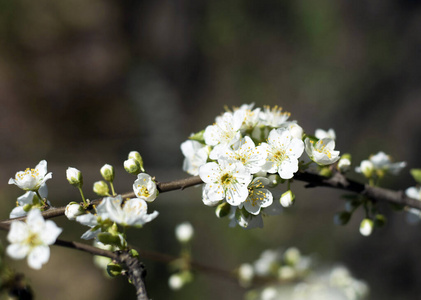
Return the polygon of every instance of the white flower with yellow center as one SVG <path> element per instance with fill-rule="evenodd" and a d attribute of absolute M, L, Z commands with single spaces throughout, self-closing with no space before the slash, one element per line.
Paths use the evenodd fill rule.
<path fill-rule="evenodd" d="M 260 213 L 261 209 L 267 207 L 271 205 L 273 201 L 273 197 L 271 192 L 263 187 L 270 183 L 269 179 L 262 177 L 257 177 L 252 181 L 248 187 L 249 194 L 246 200 L 240 207 L 241 209 L 244 204 L 244 208 L 250 213 L 254 215 L 258 215 Z"/>
<path fill-rule="evenodd" d="M 22 259 L 27 256 L 28 265 L 34 269 L 39 269 L 49 260 L 50 250 L 48 246 L 53 244 L 62 231 L 52 220 L 45 221 L 41 214 L 40 210 L 34 209 L 29 212 L 26 222 L 14 221 L 11 224 L 10 230 L 7 237 L 9 242 L 11 243 L 7 248 L 7 254 L 14 259 Z"/>
<path fill-rule="evenodd" d="M 218 163 L 213 162 L 203 165 L 199 170 L 199 176 L 205 183 L 204 194 L 207 195 L 207 201 L 212 202 L 225 199 L 230 205 L 237 206 L 246 200 L 248 195 L 248 185 L 252 179 L 251 175 L 241 163 L 235 161 L 219 160 Z"/>
<path fill-rule="evenodd" d="M 185 158 L 183 164 L 183 170 L 192 175 L 198 175 L 200 166 L 204 165 L 207 161 L 210 151 L 210 147 L 201 143 L 197 141 L 191 140 L 187 140 L 181 144 L 181 150 Z"/>
<path fill-rule="evenodd" d="M 121 225 L 125 226 L 129 226 L 140 227 L 156 218 L 158 214 L 157 210 L 150 214 L 147 214 L 147 204 L 144 200 L 137 198 L 130 199 L 123 202 L 121 195 L 113 198 L 112 197 L 108 197 L 104 199 L 104 207 L 107 212 L 109 219 Z"/>
<path fill-rule="evenodd" d="M 325 138 L 321 139 L 315 143 L 307 137 L 305 143 L 305 148 L 306 152 L 310 158 L 315 162 L 320 165 L 329 165 L 334 163 L 340 159 L 339 151 L 334 150 L 335 146 L 335 141 L 330 138 Z"/>
<path fill-rule="evenodd" d="M 288 129 L 284 128 L 274 129 L 269 133 L 267 143 L 261 143 L 268 155 L 263 169 L 269 173 L 278 173 L 282 179 L 289 179 L 293 177 L 294 173 L 298 171 L 298 160 L 304 150 L 304 145 L 301 139 L 293 137 Z"/>
<path fill-rule="evenodd" d="M 264 106 L 264 110 L 259 113 L 260 124 L 264 126 L 268 126 L 271 127 L 276 128 L 280 127 L 283 123 L 287 121 L 290 116 L 290 112 L 282 112 L 282 107 L 274 106 L 272 109 L 268 106 Z"/>
<path fill-rule="evenodd" d="M 227 112 L 222 115 L 223 116 L 217 118 L 215 124 L 207 126 L 203 135 L 206 144 L 210 146 L 215 146 L 214 150 L 209 155 L 211 159 L 217 159 L 216 153 L 220 147 L 225 147 L 231 145 L 239 140 L 241 137 L 240 129 L 242 125 L 245 118 L 245 111 L 241 110 L 238 110 L 233 113 Z"/>
<path fill-rule="evenodd" d="M 8 183 L 17 185 L 21 189 L 29 191 L 37 191 L 47 180 L 52 178 L 52 174 L 51 172 L 47 174 L 47 162 L 43 159 L 36 167 L 32 169 L 28 168 L 24 171 L 17 172 L 14 179 L 12 178 L 9 179 Z"/>
<path fill-rule="evenodd" d="M 248 172 L 252 174 L 258 173 L 266 162 L 267 153 L 266 153 L 265 149 L 260 146 L 256 147 L 254 143 L 250 137 L 246 136 L 231 147 L 222 148 L 218 156 L 221 159 L 238 161 L 243 164 Z"/>
<path fill-rule="evenodd" d="M 136 196 L 136 197 L 144 200 L 148 202 L 152 202 L 156 199 L 158 192 L 155 182 L 153 181 L 151 176 L 145 173 L 140 173 L 135 181 L 133 185 L 133 189 Z"/>

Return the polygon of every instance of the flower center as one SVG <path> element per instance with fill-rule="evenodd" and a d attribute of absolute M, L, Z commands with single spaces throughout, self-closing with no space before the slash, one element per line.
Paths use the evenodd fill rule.
<path fill-rule="evenodd" d="M 37 169 L 32 169 L 28 168 L 23 172 L 19 172 L 21 173 L 16 174 L 16 180 L 18 180 L 20 181 L 24 179 L 24 177 L 30 176 L 34 178 L 35 178 L 39 177 L 39 173 Z"/>
<path fill-rule="evenodd" d="M 30 234 L 25 241 L 25 244 L 27 244 L 32 248 L 39 245 L 42 245 L 42 242 L 39 237 L 36 233 L 30 233 Z"/>
<path fill-rule="evenodd" d="M 145 186 L 142 186 L 137 194 L 139 196 L 145 197 L 149 197 L 150 195 L 149 191 L 148 190 Z"/>
<path fill-rule="evenodd" d="M 227 173 L 223 174 L 225 175 L 222 175 L 220 179 L 222 184 L 224 185 L 228 185 L 232 183 L 233 183 L 234 179 L 234 178 L 231 174 Z"/>

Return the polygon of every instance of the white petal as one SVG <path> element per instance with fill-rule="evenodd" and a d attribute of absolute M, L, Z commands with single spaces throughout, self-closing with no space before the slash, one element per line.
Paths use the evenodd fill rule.
<path fill-rule="evenodd" d="M 38 164 L 35 168 L 38 172 L 41 177 L 44 177 L 46 175 L 47 171 L 47 164 L 46 160 L 43 160 L 38 163 Z"/>
<path fill-rule="evenodd" d="M 30 248 L 28 245 L 24 244 L 12 244 L 8 246 L 6 251 L 9 256 L 14 259 L 21 259 L 25 257 L 29 252 Z"/>
<path fill-rule="evenodd" d="M 40 237 L 44 244 L 50 245 L 54 243 L 59 235 L 61 234 L 63 228 L 59 228 L 53 221 L 49 220 L 48 219 L 45 223 L 45 227 L 43 231 L 40 233 Z"/>
<path fill-rule="evenodd" d="M 9 216 L 9 218 L 15 218 L 25 216 L 27 215 L 27 213 L 24 209 L 23 206 L 18 206 L 14 208 L 11 212 Z"/>
<path fill-rule="evenodd" d="M 217 163 L 213 162 L 204 165 L 200 167 L 199 171 L 199 175 L 202 180 L 206 183 L 213 183 L 217 181 L 218 177 L 221 172 L 221 168 Z"/>
<path fill-rule="evenodd" d="M 248 195 L 248 190 L 247 186 L 242 185 L 238 184 L 234 184 L 227 187 L 226 191 L 226 195 L 225 199 L 230 205 L 237 206 L 244 202 L 247 199 Z"/>
<path fill-rule="evenodd" d="M 43 266 L 42 265 L 48 262 L 50 254 L 50 250 L 48 246 L 38 246 L 34 248 L 33 248 L 29 254 L 28 257 L 28 264 L 31 268 L 35 269 L 39 269 Z"/>
<path fill-rule="evenodd" d="M 33 233 L 34 232 L 39 232 L 43 231 L 45 226 L 45 222 L 40 210 L 38 209 L 32 209 L 28 214 L 28 216 L 26 222 Z"/>
<path fill-rule="evenodd" d="M 30 229 L 29 229 L 27 224 L 23 222 L 19 221 L 12 221 L 9 232 L 7 238 L 10 243 L 19 243 L 23 241 L 27 238 L 30 233 Z"/>

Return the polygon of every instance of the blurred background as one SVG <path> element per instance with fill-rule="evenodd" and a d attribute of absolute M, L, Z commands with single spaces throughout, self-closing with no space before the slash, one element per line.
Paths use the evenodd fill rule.
<path fill-rule="evenodd" d="M 17 172 L 46 159 L 54 178 L 48 182 L 50 200 L 55 207 L 80 199 L 78 191 L 66 182 L 65 171 L 69 165 L 83 171 L 86 197 L 93 199 L 92 183 L 100 179 L 99 169 L 105 162 L 116 166 L 116 192 L 130 192 L 134 178 L 124 172 L 122 165 L 130 150 L 137 150 L 143 155 L 147 172 L 163 182 L 188 176 L 181 169 L 183 159 L 179 146 L 187 137 L 211 124 L 224 107 L 254 102 L 257 106 L 280 105 L 310 134 L 317 128 L 334 128 L 337 135 L 337 149 L 353 154 L 354 166 L 370 155 L 382 150 L 412 167 L 420 167 L 421 129 L 421 2 L 412 0 L 392 1 L 219 0 L 215 1 L 172 0 L 141 1 L 79 0 L 55 1 L 0 0 L 0 218 L 5 220 L 22 192 L 6 182 Z M 263 229 L 248 230 L 228 228 L 228 220 L 217 220 L 212 209 L 202 204 L 200 188 L 163 194 L 149 208 L 160 212 L 160 217 L 143 229 L 129 231 L 133 244 L 140 249 L 177 255 L 180 247 L 174 236 L 174 225 L 189 220 L 196 229 L 193 251 L 194 260 L 229 270 L 244 262 L 254 261 L 264 249 L 297 246 L 306 255 L 315 254 L 324 265 L 342 261 L 355 277 L 366 281 L 371 287 L 371 299 L 417 299 L 421 293 L 421 242 L 420 225 L 407 225 L 404 213 L 392 213 L 387 205 L 380 206 L 388 219 L 386 227 L 366 239 L 359 234 L 358 227 L 363 215 L 358 211 L 346 228 L 333 225 L 333 214 L 343 209 L 342 193 L 325 189 L 307 190 L 298 182 L 293 186 L 297 197 L 296 205 L 280 216 L 267 218 Z M 123 278 L 108 280 L 93 265 L 91 255 L 53 246 L 50 261 L 41 271 L 31 271 L 24 261 L 9 261 L 12 266 L 27 275 L 38 299 L 135 299 L 134 290 Z M 177 293 L 168 288 L 169 269 L 165 264 L 146 259 L 148 294 L 154 299 L 241 299 L 246 291 L 235 283 L 199 272 L 194 282 Z M 54 220 L 65 228 L 61 239 L 77 239 L 87 229 L 61 217 Z M 389 177 L 383 184 L 396 190 L 415 185 L 407 169 L 398 177 Z M 0 233 L 4 246 L 7 233 Z M 363 181 L 357 174 L 350 174 L 353 178 Z"/>

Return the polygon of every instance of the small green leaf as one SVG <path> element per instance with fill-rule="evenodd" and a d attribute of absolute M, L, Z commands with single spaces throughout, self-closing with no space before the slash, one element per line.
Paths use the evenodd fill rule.
<path fill-rule="evenodd" d="M 410 172 L 414 179 L 418 184 L 421 184 L 421 169 L 411 169 Z"/>

